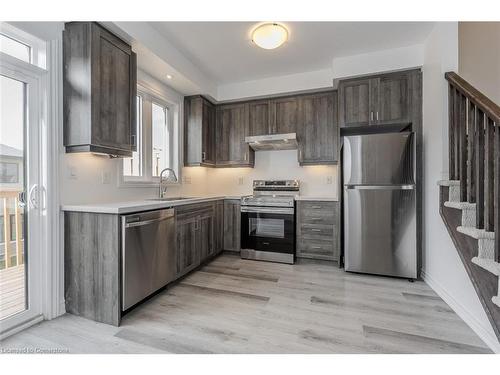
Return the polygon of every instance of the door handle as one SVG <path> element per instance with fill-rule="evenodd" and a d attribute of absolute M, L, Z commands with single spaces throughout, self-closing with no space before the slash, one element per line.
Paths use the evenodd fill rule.
<path fill-rule="evenodd" d="M 30 188 L 28 195 L 28 200 L 29 204 L 32 208 L 37 209 L 39 208 L 39 191 L 38 186 L 39 185 L 35 184 Z"/>
<path fill-rule="evenodd" d="M 206 153 L 204 150 L 202 153 L 202 161 L 205 161 L 206 159 Z"/>

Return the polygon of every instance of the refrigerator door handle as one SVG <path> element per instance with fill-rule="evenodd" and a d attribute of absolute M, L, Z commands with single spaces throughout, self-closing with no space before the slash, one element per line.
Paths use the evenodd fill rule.
<path fill-rule="evenodd" d="M 405 184 L 401 185 L 345 185 L 345 189 L 348 190 L 413 190 L 415 189 L 415 185 L 411 184 Z"/>

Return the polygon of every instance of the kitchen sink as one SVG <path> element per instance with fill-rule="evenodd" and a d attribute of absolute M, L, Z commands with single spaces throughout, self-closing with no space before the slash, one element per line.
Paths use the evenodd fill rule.
<path fill-rule="evenodd" d="M 175 201 L 189 199 L 194 199 L 197 197 L 168 197 L 164 198 L 151 198 L 146 200 L 159 201 Z"/>

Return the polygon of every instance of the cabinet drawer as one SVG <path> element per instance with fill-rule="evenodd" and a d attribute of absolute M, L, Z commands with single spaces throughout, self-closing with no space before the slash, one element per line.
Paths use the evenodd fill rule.
<path fill-rule="evenodd" d="M 215 210 L 215 202 L 209 202 L 205 203 L 193 204 L 178 206 L 176 208 L 176 214 L 186 216 L 189 215 L 193 215 L 193 216 L 210 214 L 213 215 Z"/>
<path fill-rule="evenodd" d="M 303 240 L 299 242 L 297 248 L 297 257 L 320 259 L 337 260 L 338 252 L 336 247 L 336 243 L 332 241 L 319 241 Z"/>
<path fill-rule="evenodd" d="M 334 238 L 334 225 L 314 224 L 301 224 L 300 229 L 300 235 L 301 239 L 310 239 L 327 240 L 332 241 Z"/>

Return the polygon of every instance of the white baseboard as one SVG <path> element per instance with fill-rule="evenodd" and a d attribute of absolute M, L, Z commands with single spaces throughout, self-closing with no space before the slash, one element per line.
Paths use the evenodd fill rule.
<path fill-rule="evenodd" d="M 496 353 L 500 353 L 500 343 L 494 334 L 491 333 L 490 327 L 486 327 L 458 301 L 444 289 L 440 283 L 435 280 L 432 276 L 428 274 L 422 269 L 421 274 L 422 279 L 448 304 L 467 325 L 483 340 L 487 346 Z"/>
<path fill-rule="evenodd" d="M 42 315 L 39 315 L 23 323 L 16 326 L 5 332 L 0 335 L 0 341 L 4 340 L 4 339 L 30 327 L 44 320 Z"/>

